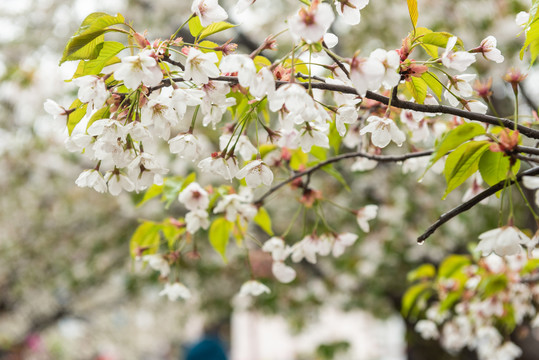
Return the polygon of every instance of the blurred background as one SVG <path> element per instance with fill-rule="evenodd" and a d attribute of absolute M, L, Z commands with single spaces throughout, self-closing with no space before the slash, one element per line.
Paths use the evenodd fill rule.
<path fill-rule="evenodd" d="M 444 185 L 437 177 L 427 176 L 421 184 L 416 183 L 422 171 L 402 172 L 401 167 L 381 166 L 371 173 L 348 174 L 346 179 L 352 191 L 345 194 L 333 178 L 320 177 L 312 186 L 325 189 L 325 195 L 356 208 L 372 203 L 380 204 L 379 220 L 367 236 L 363 234 L 351 251 L 335 261 L 321 259 L 316 268 L 305 266 L 299 269 L 298 280 L 289 286 L 267 281 L 273 292 L 252 302 L 234 297 L 247 275 L 238 267 L 224 264 L 216 254 L 186 263 L 183 278 L 195 294 L 190 301 L 173 303 L 157 295 L 161 288 L 155 273 L 130 259 L 128 242 L 140 219 L 158 219 L 182 214 L 180 207 L 165 212 L 157 201 L 136 208 L 140 195 L 121 194 L 118 198 L 77 187 L 73 181 L 86 166 L 81 156 L 67 152 L 63 145 L 66 135 L 42 108 L 48 97 L 67 107 L 77 95 L 75 86 L 63 81 L 72 77 L 76 64 L 57 65 L 67 40 L 90 12 L 122 13 L 141 34 L 147 28 L 149 39 L 169 37 L 190 14 L 190 1 L 148 0 L 1 0 L 0 13 L 0 359 L 183 359 L 189 347 L 205 334 L 217 334 L 232 360 L 391 359 L 454 358 L 441 351 L 435 342 L 422 341 L 399 315 L 400 301 L 406 287 L 406 273 L 422 262 L 437 263 L 449 253 L 465 252 L 468 243 L 489 227 L 496 227 L 496 208 L 482 205 L 446 225 L 426 246 L 416 247 L 415 237 L 439 215 L 459 202 L 463 194 L 455 194 L 442 203 L 439 199 Z M 510 114 L 510 90 L 499 78 L 512 66 L 519 67 L 518 54 L 523 41 L 514 19 L 519 11 L 529 9 L 531 2 L 524 0 L 421 0 L 419 25 L 460 35 L 468 48 L 476 47 L 486 35 L 495 35 L 506 60 L 500 67 L 479 59 L 475 68 L 479 75 L 487 74 L 494 79 L 495 104 L 501 115 Z M 366 54 L 378 47 L 398 48 L 410 25 L 405 1 L 373 0 L 362 12 L 362 24 L 353 28 L 336 22 L 332 31 L 340 37 L 336 52 L 349 57 L 359 48 Z M 219 44 L 232 37 L 243 51 L 253 51 L 268 34 L 283 30 L 286 16 L 300 7 L 299 0 L 259 0 L 240 16 L 232 10 L 236 1 L 219 1 L 231 12 L 229 21 L 243 25 L 212 39 Z M 278 201 L 291 195 L 285 190 L 268 205 L 276 211 L 274 222 L 276 233 L 284 231 L 295 208 L 286 209 Z M 357 232 L 356 219 L 329 214 L 330 221 L 339 229 Z M 169 158 L 169 168 L 180 175 L 185 168 L 177 159 Z M 263 277 L 268 265 L 262 258 L 254 261 Z M 284 48 L 266 55 L 276 57 L 289 46 L 284 35 L 280 40 Z M 528 96 L 539 99 L 539 87 L 528 86 Z M 532 68 L 529 72 L 528 84 L 538 83 Z M 474 358 L 469 353 L 455 358 Z"/>

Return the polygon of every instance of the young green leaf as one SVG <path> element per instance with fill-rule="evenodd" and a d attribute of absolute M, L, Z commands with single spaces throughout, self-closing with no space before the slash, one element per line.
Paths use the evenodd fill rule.
<path fill-rule="evenodd" d="M 163 184 L 161 185 L 153 184 L 145 193 L 143 198 L 142 199 L 135 207 L 139 207 L 151 199 L 160 195 L 163 193 L 164 186 Z"/>
<path fill-rule="evenodd" d="M 401 312 L 404 317 L 416 317 L 421 309 L 420 305 L 425 304 L 428 299 L 433 293 L 433 291 L 430 284 L 426 283 L 420 283 L 410 287 L 405 293 L 402 300 L 402 305 Z"/>
<path fill-rule="evenodd" d="M 464 267 L 471 264 L 471 260 L 469 257 L 461 255 L 452 255 L 443 260 L 439 268 L 438 275 L 438 279 L 444 279 L 451 278 L 455 273 L 459 271 Z"/>
<path fill-rule="evenodd" d="M 434 277 L 436 273 L 436 270 L 433 264 L 423 264 L 414 270 L 409 272 L 407 275 L 407 279 L 409 282 L 413 282 L 417 280 L 426 279 L 430 279 Z"/>
<path fill-rule="evenodd" d="M 150 221 L 145 221 L 138 226 L 130 241 L 130 252 L 133 258 L 138 255 L 136 251 L 138 247 L 139 248 L 148 248 L 145 252 L 145 254 L 151 254 L 156 253 L 159 247 L 160 239 L 159 229 L 160 231 L 160 225 Z"/>
<path fill-rule="evenodd" d="M 87 75 L 95 75 L 99 74 L 104 67 L 120 62 L 119 58 L 115 56 L 126 47 L 119 42 L 109 41 L 104 42 L 97 58 L 92 60 L 86 60 L 88 61 L 81 60 L 73 77 L 75 78 Z"/>
<path fill-rule="evenodd" d="M 487 141 L 473 141 L 461 145 L 453 152 L 448 157 L 444 169 L 444 173 L 447 183 L 447 187 L 442 199 L 445 199 L 449 193 L 459 186 L 474 173 L 478 170 L 479 161 L 484 152 L 488 150 L 490 143 Z"/>
<path fill-rule="evenodd" d="M 508 178 L 511 165 L 511 159 L 502 152 L 497 152 L 487 151 L 482 156 L 479 163 L 479 169 L 481 176 L 486 183 L 491 186 L 507 178 Z M 511 169 L 512 174 L 516 174 L 520 167 L 520 160 L 516 160 Z"/>
<path fill-rule="evenodd" d="M 485 134 L 485 130 L 483 126 L 478 123 L 467 123 L 460 125 L 448 132 L 436 145 L 434 151 L 427 167 L 427 170 L 435 164 L 438 160 L 444 156 L 450 151 L 456 148 L 463 143 L 479 135 Z"/>
<path fill-rule="evenodd" d="M 212 224 L 209 231 L 209 239 L 212 246 L 223 258 L 224 261 L 227 262 L 226 253 L 226 248 L 228 244 L 231 231 L 233 230 L 233 223 L 228 221 L 224 218 L 217 218 Z"/>
<path fill-rule="evenodd" d="M 201 26 L 200 18 L 197 16 L 193 17 L 188 21 L 188 24 L 189 30 L 192 36 L 196 38 L 200 33 L 203 29 L 202 24 Z"/>
<path fill-rule="evenodd" d="M 418 7 L 417 0 L 407 0 L 408 8 L 411 21 L 414 28 L 415 29 L 417 24 L 418 18 Z"/>
<path fill-rule="evenodd" d="M 449 39 L 455 35 L 447 32 L 432 32 L 426 34 L 422 37 L 420 41 L 424 44 L 433 45 L 439 47 L 445 48 Z M 456 46 L 464 50 L 464 45 L 460 37 L 457 41 Z"/>
<path fill-rule="evenodd" d="M 234 25 L 227 22 L 215 22 L 205 28 L 200 32 L 199 36 L 199 40 L 211 35 L 237 26 L 238 25 Z"/>
<path fill-rule="evenodd" d="M 417 103 L 422 104 L 423 104 L 424 101 L 427 93 L 427 84 L 422 78 L 412 77 L 409 79 L 411 80 L 406 82 L 406 86 L 411 93 Z"/>
<path fill-rule="evenodd" d="M 428 86 L 434 93 L 438 98 L 440 101 L 442 94 L 443 90 L 443 86 L 436 75 L 434 73 L 430 72 L 426 72 L 422 74 L 421 79 L 422 79 L 426 82 Z"/>
<path fill-rule="evenodd" d="M 85 115 L 87 110 L 87 104 L 83 104 L 79 99 L 77 99 L 71 104 L 70 109 L 77 109 L 69 114 L 67 124 L 68 134 L 71 135 L 73 131 L 76 126 L 81 120 Z"/>
<path fill-rule="evenodd" d="M 274 234 L 272 230 L 272 224 L 271 219 L 269 215 L 266 210 L 262 207 L 260 207 L 257 214 L 254 218 L 255 223 L 260 226 L 260 228 L 270 236 L 273 236 Z"/>

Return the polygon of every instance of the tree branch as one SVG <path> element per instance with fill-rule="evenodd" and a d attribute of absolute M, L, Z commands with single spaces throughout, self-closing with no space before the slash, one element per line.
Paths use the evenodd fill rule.
<path fill-rule="evenodd" d="M 391 106 L 398 108 L 412 110 L 420 112 L 433 113 L 440 113 L 454 115 L 468 119 L 499 126 L 503 126 L 510 129 L 514 129 L 515 123 L 511 120 L 455 108 L 443 105 L 427 105 L 401 100 L 397 98 L 392 100 Z M 355 88 L 349 86 L 323 83 L 311 83 L 310 86 L 313 88 L 331 91 L 336 91 L 349 94 L 354 94 L 359 96 Z M 520 133 L 531 138 L 539 139 L 539 131 L 519 124 L 516 126 Z M 382 103 L 388 106 L 389 102 L 389 98 L 368 90 L 365 97 Z M 223 81 L 235 84 L 239 83 L 237 77 L 233 76 L 220 76 L 210 79 L 214 81 Z M 166 79 L 160 85 L 150 88 L 151 91 L 170 85 L 170 79 Z M 290 82 L 282 81 L 276 81 L 277 88 Z M 182 77 L 171 79 L 174 81 L 185 81 Z M 310 84 L 304 83 L 295 83 L 307 88 Z"/>
<path fill-rule="evenodd" d="M 438 220 L 434 223 L 421 235 L 417 239 L 417 243 L 422 243 L 429 237 L 442 225 L 458 215 L 470 209 L 478 203 L 496 193 L 504 188 L 506 181 L 504 180 L 485 190 L 466 202 L 465 202 L 440 216 Z M 539 166 L 537 166 L 525 171 L 516 176 L 516 182 L 520 182 L 523 176 L 530 176 L 539 175 Z M 511 180 L 508 185 L 510 186 L 514 184 L 515 180 Z"/>
<path fill-rule="evenodd" d="M 430 156 L 433 151 L 424 151 L 422 152 L 418 152 L 401 155 L 374 155 L 361 152 L 353 152 L 344 154 L 331 158 L 316 165 L 306 170 L 299 172 L 287 179 L 269 189 L 267 192 L 253 203 L 257 206 L 262 206 L 264 202 L 271 194 L 280 189 L 280 188 L 293 181 L 304 176 L 309 175 L 325 166 L 335 162 L 350 158 L 361 157 L 380 162 L 394 162 L 403 161 L 408 159 L 426 156 Z"/>

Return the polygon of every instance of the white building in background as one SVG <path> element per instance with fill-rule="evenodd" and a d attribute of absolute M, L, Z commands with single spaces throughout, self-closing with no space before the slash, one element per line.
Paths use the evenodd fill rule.
<path fill-rule="evenodd" d="M 397 316 L 384 320 L 377 319 L 368 313 L 362 311 L 342 312 L 330 307 L 320 309 L 320 315 L 318 321 L 309 325 L 300 335 L 294 335 L 283 318 L 276 316 L 265 316 L 254 312 L 236 311 L 232 317 L 231 336 L 231 360 L 295 360 L 301 355 L 312 355 L 320 344 L 325 344 L 342 341 L 347 341 L 350 345 L 348 352 L 344 353 L 342 359 L 367 360 L 405 360 L 405 327 L 403 321 Z"/>

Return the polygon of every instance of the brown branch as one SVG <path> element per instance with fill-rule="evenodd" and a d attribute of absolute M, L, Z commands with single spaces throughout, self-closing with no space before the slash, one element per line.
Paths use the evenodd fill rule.
<path fill-rule="evenodd" d="M 442 225 L 458 215 L 470 209 L 488 197 L 503 189 L 506 185 L 506 181 L 503 180 L 480 193 L 471 199 L 454 208 L 440 216 L 438 220 L 429 227 L 423 234 L 418 237 L 417 242 L 422 243 L 429 237 Z M 517 183 L 521 181 L 523 176 L 530 176 L 539 175 L 539 165 L 523 172 L 516 176 Z M 515 184 L 515 180 L 511 180 L 508 184 L 508 186 Z"/>
<path fill-rule="evenodd" d="M 391 101 L 391 106 L 398 108 L 412 110 L 420 112 L 433 113 L 440 113 L 454 115 L 468 119 L 499 126 L 503 126 L 510 129 L 514 129 L 515 123 L 508 119 L 459 109 L 443 105 L 427 105 L 401 100 L 397 98 Z M 311 88 L 340 92 L 350 94 L 359 95 L 355 88 L 349 86 L 323 83 L 310 83 Z M 516 126 L 520 133 L 531 138 L 539 139 L 539 131 L 519 124 Z M 389 102 L 389 98 L 368 90 L 365 97 L 382 103 L 388 106 Z M 237 77 L 231 76 L 220 76 L 209 79 L 215 81 L 223 81 L 235 84 L 239 83 Z M 165 79 L 163 83 L 150 89 L 152 91 L 170 85 L 170 79 Z M 291 83 L 285 81 L 276 81 L 277 87 Z M 306 88 L 310 85 L 307 83 L 295 83 Z M 182 78 L 174 78 L 173 81 L 186 81 Z"/>
<path fill-rule="evenodd" d="M 181 62 L 173 60 L 169 57 L 164 57 L 162 60 L 178 67 L 183 71 L 185 70 L 185 67 Z"/>
<path fill-rule="evenodd" d="M 273 193 L 289 183 L 304 176 L 309 175 L 325 166 L 345 159 L 352 158 L 361 157 L 380 162 L 396 162 L 419 157 L 428 156 L 432 154 L 432 151 L 425 151 L 421 152 L 417 152 L 400 155 L 374 155 L 361 152 L 352 152 L 336 156 L 320 163 L 306 170 L 297 173 L 280 183 L 274 186 L 253 203 L 257 206 L 262 206 L 265 200 Z"/>

